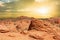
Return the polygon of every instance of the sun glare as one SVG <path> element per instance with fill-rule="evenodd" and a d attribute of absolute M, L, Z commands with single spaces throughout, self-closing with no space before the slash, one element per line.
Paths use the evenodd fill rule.
<path fill-rule="evenodd" d="M 49 18 L 54 16 L 55 15 L 53 10 L 55 9 L 51 6 L 41 6 L 43 7 L 38 8 L 40 7 L 35 8 L 34 11 L 36 13 L 42 17 L 43 18 Z"/>
<path fill-rule="evenodd" d="M 47 0 L 45 0 L 35 0 L 35 2 L 43 2 Z"/>
<path fill-rule="evenodd" d="M 35 10 L 36 12 L 41 14 L 42 15 L 47 15 L 49 13 L 50 9 L 47 7 L 40 7 L 42 8 L 38 8 Z"/>

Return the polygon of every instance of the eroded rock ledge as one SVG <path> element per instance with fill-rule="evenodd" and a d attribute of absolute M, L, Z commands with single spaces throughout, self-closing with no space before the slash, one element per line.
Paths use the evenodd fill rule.
<path fill-rule="evenodd" d="M 40 20 L 35 18 L 23 16 L 19 17 L 15 19 L 8 19 L 0 20 L 0 40 L 60 40 L 60 18 L 51 18 L 43 20 L 41 18 Z"/>

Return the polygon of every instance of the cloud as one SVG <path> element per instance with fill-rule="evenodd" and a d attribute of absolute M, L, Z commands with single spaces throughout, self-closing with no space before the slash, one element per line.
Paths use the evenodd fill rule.
<path fill-rule="evenodd" d="M 17 0 L 0 0 L 1 1 L 5 3 L 13 2 Z"/>
<path fill-rule="evenodd" d="M 3 7 L 4 5 L 3 6 L 4 2 L 0 1 L 0 7 Z"/>

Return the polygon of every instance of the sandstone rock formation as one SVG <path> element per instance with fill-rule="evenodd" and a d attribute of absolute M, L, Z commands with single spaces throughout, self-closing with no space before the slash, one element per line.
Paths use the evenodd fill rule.
<path fill-rule="evenodd" d="M 23 16 L 13 19 L 6 19 L 0 20 L 0 40 L 60 40 L 60 25 L 59 27 L 60 23 L 60 18 L 50 18 L 45 20 L 39 19 L 41 20 L 34 18 Z"/>

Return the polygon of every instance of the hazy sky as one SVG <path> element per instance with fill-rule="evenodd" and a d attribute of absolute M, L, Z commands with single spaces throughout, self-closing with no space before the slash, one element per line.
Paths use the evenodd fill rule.
<path fill-rule="evenodd" d="M 12 17 L 25 16 L 30 16 L 38 18 L 45 18 L 54 17 L 58 15 L 56 14 L 60 14 L 60 5 L 59 7 L 60 3 L 59 5 L 60 1 L 59 0 L 53 1 L 55 0 L 0 0 L 0 17 Z"/>

